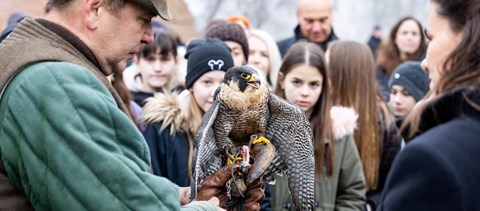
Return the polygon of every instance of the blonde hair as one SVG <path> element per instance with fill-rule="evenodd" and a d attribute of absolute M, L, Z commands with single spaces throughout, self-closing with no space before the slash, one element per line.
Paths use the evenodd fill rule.
<path fill-rule="evenodd" d="M 189 145 L 188 166 L 188 171 L 190 178 L 192 175 L 192 167 L 194 148 L 194 139 L 195 135 L 205 113 L 198 104 L 193 96 L 191 92 L 188 98 L 188 119 L 184 120 L 188 122 L 188 129 L 187 134 Z"/>
<path fill-rule="evenodd" d="M 266 32 L 262 30 L 255 29 L 249 30 L 247 34 L 248 38 L 253 37 L 255 37 L 263 41 L 266 45 L 269 57 L 270 68 L 269 71 L 269 75 L 266 76 L 270 84 L 272 89 L 273 90 L 270 91 L 275 92 L 277 85 L 278 75 L 280 67 L 282 63 L 282 60 L 279 49 L 275 41 L 271 35 Z"/>

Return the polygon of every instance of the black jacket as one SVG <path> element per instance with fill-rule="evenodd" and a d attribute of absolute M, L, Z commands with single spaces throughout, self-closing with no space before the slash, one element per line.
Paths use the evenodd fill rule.
<path fill-rule="evenodd" d="M 190 181 L 188 163 L 189 147 L 187 134 L 183 132 L 177 131 L 175 135 L 170 134 L 170 126 L 161 131 L 162 122 L 154 122 L 146 127 L 144 135 L 149 147 L 151 155 L 151 163 L 154 174 L 168 178 L 169 180 L 182 187 L 190 186 Z"/>
<path fill-rule="evenodd" d="M 480 210 L 480 111 L 476 109 L 464 99 L 464 95 L 476 104 L 480 104 L 480 90 L 458 89 L 447 93 L 439 99 L 431 102 L 429 106 L 422 114 L 422 122 L 418 136 L 410 142 L 406 146 L 398 155 L 395 160 L 385 186 L 379 209 L 391 211 L 402 210 Z"/>
<path fill-rule="evenodd" d="M 294 36 L 291 37 L 277 42 L 278 47 L 280 51 L 282 58 L 283 58 L 286 53 L 291 46 L 296 42 L 300 40 L 307 39 L 302 35 L 299 24 L 297 25 L 294 31 Z M 332 28 L 332 32 L 326 41 L 322 43 L 318 44 L 325 52 L 327 47 L 327 46 L 331 41 L 338 40 L 338 39 L 333 30 Z"/>

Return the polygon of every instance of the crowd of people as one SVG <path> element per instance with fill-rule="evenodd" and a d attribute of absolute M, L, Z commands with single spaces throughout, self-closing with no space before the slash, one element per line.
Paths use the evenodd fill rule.
<path fill-rule="evenodd" d="M 380 27 L 376 26 L 369 42 L 343 40 L 333 32 L 332 0 L 297 0 L 297 24 L 292 37 L 276 41 L 268 32 L 254 28 L 247 18 L 238 15 L 214 20 L 208 26 L 205 34 L 190 40 L 180 40 L 178 33 L 154 17 L 158 16 L 165 21 L 182 14 L 171 14 L 166 0 L 47 0 L 44 18 L 33 18 L 24 13 L 11 14 L 0 40 L 0 88 L 0 210 L 236 210 L 295 210 L 285 175 L 277 175 L 275 184 L 267 184 L 260 180 L 245 189 L 248 205 L 225 203 L 230 194 L 225 185 L 232 176 L 228 168 L 222 168 L 205 179 L 198 189 L 206 201 L 191 199 L 192 162 L 195 151 L 195 135 L 203 117 L 215 100 L 217 87 L 223 83 L 225 73 L 229 68 L 248 65 L 256 69 L 261 82 L 266 84 L 269 91 L 302 109 L 310 123 L 314 139 L 315 181 L 315 210 L 480 210 L 480 179 L 480 81 L 480 2 L 476 0 L 432 0 L 429 6 L 427 24 L 423 25 L 413 17 L 404 17 L 398 20 L 386 38 L 382 39 Z"/>

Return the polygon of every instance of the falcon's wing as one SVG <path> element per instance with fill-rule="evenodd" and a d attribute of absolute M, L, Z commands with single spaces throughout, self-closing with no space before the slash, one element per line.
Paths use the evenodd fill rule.
<path fill-rule="evenodd" d="M 314 171 L 315 165 L 314 161 L 313 134 L 308 120 L 303 110 L 297 106 L 270 93 L 269 104 L 270 117 L 267 126 L 267 130 L 264 135 L 275 146 L 277 154 L 276 159 L 280 159 L 286 174 L 288 179 L 289 188 L 292 198 L 293 203 L 296 205 L 296 209 L 307 210 L 313 210 L 314 204 L 314 179 L 315 175 Z M 273 174 L 278 169 L 268 169 L 265 173 L 266 177 Z"/>
<path fill-rule="evenodd" d="M 191 194 L 191 198 L 194 199 L 196 198 L 197 185 L 201 183 L 206 177 L 212 174 L 217 170 L 221 168 L 222 162 L 220 155 L 220 150 L 217 146 L 215 138 L 213 129 L 212 128 L 213 124 L 216 119 L 219 108 L 219 102 L 216 100 L 204 116 L 200 125 L 195 135 L 195 142 L 193 159 L 192 166 L 193 170 L 192 175 Z"/>

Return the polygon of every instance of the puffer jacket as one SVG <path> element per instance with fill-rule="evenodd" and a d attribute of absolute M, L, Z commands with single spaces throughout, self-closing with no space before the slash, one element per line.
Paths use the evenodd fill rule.
<path fill-rule="evenodd" d="M 316 181 L 315 186 L 315 190 L 316 210 L 363 210 L 365 202 L 365 193 L 366 189 L 364 176 L 361 161 L 354 141 L 353 134 L 356 124 L 357 115 L 353 109 L 341 107 L 332 107 L 331 112 L 335 140 L 334 161 L 334 168 L 332 176 L 323 176 L 322 181 Z M 280 211 L 283 210 L 295 210 L 291 202 L 288 189 L 287 180 L 285 176 L 277 176 L 275 185 L 271 185 L 272 195 L 272 210 Z"/>

